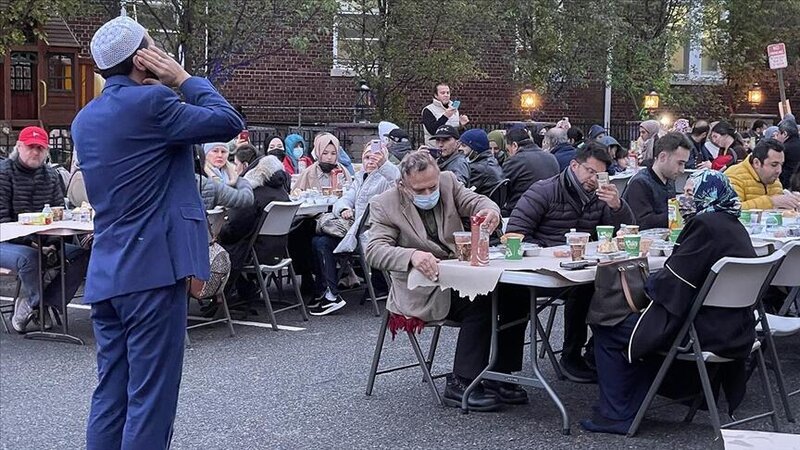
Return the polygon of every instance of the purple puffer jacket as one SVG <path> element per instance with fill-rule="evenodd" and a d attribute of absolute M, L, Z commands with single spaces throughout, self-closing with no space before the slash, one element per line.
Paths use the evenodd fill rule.
<path fill-rule="evenodd" d="M 546 247 L 566 244 L 565 234 L 573 228 L 581 232 L 588 232 L 596 240 L 596 225 L 612 225 L 618 229 L 621 224 L 635 224 L 635 218 L 628 204 L 622 199 L 622 207 L 617 211 L 612 211 L 608 205 L 595 197 L 586 205 L 582 206 L 576 195 L 569 191 L 573 189 L 569 184 L 565 170 L 559 175 L 534 183 L 520 199 L 512 212 L 506 231 L 510 233 L 520 233 L 525 235 L 524 241 L 536 243 Z"/>

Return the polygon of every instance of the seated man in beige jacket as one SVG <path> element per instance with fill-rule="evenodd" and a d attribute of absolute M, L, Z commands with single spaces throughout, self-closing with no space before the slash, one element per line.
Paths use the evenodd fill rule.
<path fill-rule="evenodd" d="M 397 186 L 375 197 L 370 201 L 371 221 L 370 238 L 366 252 L 367 262 L 375 269 L 390 271 L 392 286 L 387 303 L 387 310 L 413 323 L 416 319 L 426 322 L 446 319 L 461 322 L 452 375 L 448 375 L 444 399 L 447 405 L 459 407 L 466 388 L 488 364 L 491 330 L 491 300 L 486 296 L 479 296 L 473 301 L 458 297 L 452 290 L 442 291 L 437 287 L 421 287 L 411 290 L 407 287 L 408 272 L 415 268 L 434 281 L 438 276 L 438 260 L 455 258 L 454 232 L 463 230 L 462 219 L 474 215 L 485 216 L 491 231 L 500 223 L 500 209 L 488 198 L 464 187 L 451 172 L 440 172 L 435 160 L 425 150 L 408 153 L 399 165 L 401 179 Z M 502 403 L 521 404 L 528 401 L 526 391 L 516 384 L 486 381 L 471 392 L 468 401 L 469 409 L 477 411 L 493 411 Z M 499 359 L 493 370 L 508 373 L 521 370 L 525 324 L 500 332 Z M 504 287 L 499 310 L 505 322 L 525 317 L 528 308 L 527 291 Z"/>

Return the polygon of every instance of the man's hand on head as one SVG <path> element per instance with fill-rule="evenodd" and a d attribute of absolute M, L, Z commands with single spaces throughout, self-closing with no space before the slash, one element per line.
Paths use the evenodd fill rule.
<path fill-rule="evenodd" d="M 146 78 L 143 84 L 156 84 L 161 83 L 172 88 L 179 88 L 190 76 L 182 66 L 177 61 L 160 49 L 156 47 L 151 47 L 138 50 L 137 54 L 141 59 L 142 64 L 149 70 L 158 77 L 158 79 Z"/>

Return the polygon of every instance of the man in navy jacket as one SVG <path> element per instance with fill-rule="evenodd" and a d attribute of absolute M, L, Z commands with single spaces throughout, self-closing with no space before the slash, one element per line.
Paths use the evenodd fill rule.
<path fill-rule="evenodd" d="M 98 384 L 93 396 L 87 432 L 88 449 L 144 448 L 161 449 L 169 447 L 181 378 L 187 303 L 187 278 L 207 279 L 209 275 L 207 230 L 203 206 L 193 172 L 192 144 L 230 140 L 244 127 L 241 118 L 207 80 L 190 76 L 174 59 L 156 47 L 142 26 L 124 15 L 104 24 L 91 39 L 91 54 L 106 81 L 102 94 L 83 108 L 72 124 L 72 134 L 83 172 L 89 200 L 95 209 L 93 254 L 89 263 L 84 302 L 91 304 L 94 333 L 97 340 Z M 181 90 L 185 103 L 175 94 L 174 88 Z"/>

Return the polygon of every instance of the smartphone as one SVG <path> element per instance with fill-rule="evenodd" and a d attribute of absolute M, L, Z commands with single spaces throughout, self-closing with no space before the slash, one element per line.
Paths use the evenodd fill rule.
<path fill-rule="evenodd" d="M 372 140 L 371 143 L 370 151 L 373 153 L 380 153 L 381 151 L 381 142 L 378 140 Z"/>
<path fill-rule="evenodd" d="M 249 143 L 249 136 L 250 138 L 249 130 L 245 130 L 247 129 L 241 131 L 238 138 L 243 141 L 248 141 Z"/>
<path fill-rule="evenodd" d="M 589 267 L 597 265 L 597 261 L 579 260 L 577 261 L 566 261 L 559 263 L 560 267 L 565 269 L 572 270 L 578 270 L 585 269 Z"/>
<path fill-rule="evenodd" d="M 450 102 L 452 103 L 451 104 L 452 108 L 457 109 L 458 109 L 460 105 L 460 101 L 458 100 L 454 100 Z"/>

